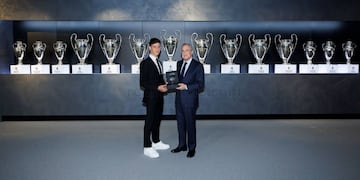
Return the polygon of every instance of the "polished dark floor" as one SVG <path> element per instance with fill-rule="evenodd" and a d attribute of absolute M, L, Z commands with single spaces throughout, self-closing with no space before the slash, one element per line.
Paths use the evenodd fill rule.
<path fill-rule="evenodd" d="M 176 179 L 255 180 L 360 180 L 360 120 L 215 120 L 210 121 L 202 120 L 197 122 L 198 146 L 195 158 L 191 159 L 186 158 L 186 153 L 172 154 L 170 150 L 160 151 L 160 159 L 150 159 L 144 156 L 142 150 L 142 141 L 143 121 L 30 121 L 0 122 L 0 180 L 112 180 L 151 179 L 163 180 Z M 163 121 L 161 128 L 161 136 L 163 141 L 170 144 L 173 149 L 177 144 L 176 121 Z"/>

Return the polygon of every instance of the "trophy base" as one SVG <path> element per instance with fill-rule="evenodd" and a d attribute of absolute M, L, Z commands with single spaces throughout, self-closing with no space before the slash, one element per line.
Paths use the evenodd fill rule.
<path fill-rule="evenodd" d="M 293 64 L 275 64 L 275 69 L 274 73 L 277 74 L 296 74 L 297 72 L 297 65 Z"/>
<path fill-rule="evenodd" d="M 248 73 L 251 74 L 268 74 L 269 72 L 269 65 L 263 64 L 249 64 L 248 67 Z"/>
<path fill-rule="evenodd" d="M 210 74 L 211 72 L 211 65 L 209 64 L 203 64 L 204 72 L 206 74 Z"/>
<path fill-rule="evenodd" d="M 93 74 L 93 67 L 90 63 L 89 65 L 85 64 L 78 64 L 76 65 L 72 65 L 72 74 Z"/>
<path fill-rule="evenodd" d="M 326 74 L 355 74 L 359 73 L 359 65 L 353 64 L 319 64 L 319 73 Z"/>
<path fill-rule="evenodd" d="M 240 65 L 236 64 L 222 64 L 221 67 L 221 74 L 240 74 Z"/>
<path fill-rule="evenodd" d="M 140 64 L 135 64 L 131 65 L 131 73 L 134 74 L 140 74 Z"/>
<path fill-rule="evenodd" d="M 38 65 L 31 65 L 31 74 L 50 74 L 50 65 L 36 64 Z"/>
<path fill-rule="evenodd" d="M 30 65 L 10 65 L 10 73 L 13 74 L 30 74 L 31 70 L 30 72 Z"/>
<path fill-rule="evenodd" d="M 162 68 L 163 66 L 163 71 L 164 73 L 172 71 L 176 71 L 177 69 L 177 61 L 173 61 L 167 60 L 169 61 L 164 61 L 162 65 L 163 65 Z"/>
<path fill-rule="evenodd" d="M 104 65 L 101 65 L 101 74 L 120 74 L 120 65 L 118 64 L 108 64 Z"/>
<path fill-rule="evenodd" d="M 52 74 L 70 74 L 70 65 L 66 64 L 66 65 L 59 64 L 57 65 L 53 65 L 51 66 L 52 72 Z"/>
<path fill-rule="evenodd" d="M 300 64 L 299 67 L 299 73 L 302 74 L 314 74 L 319 73 L 319 66 L 316 64 Z"/>

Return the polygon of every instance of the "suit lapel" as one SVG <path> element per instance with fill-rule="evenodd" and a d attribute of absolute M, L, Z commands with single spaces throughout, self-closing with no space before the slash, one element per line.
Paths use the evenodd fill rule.
<path fill-rule="evenodd" d="M 190 64 L 185 74 L 184 79 L 192 72 L 193 72 L 193 70 L 195 67 L 195 63 L 193 61 L 195 60 L 193 59 Z"/>

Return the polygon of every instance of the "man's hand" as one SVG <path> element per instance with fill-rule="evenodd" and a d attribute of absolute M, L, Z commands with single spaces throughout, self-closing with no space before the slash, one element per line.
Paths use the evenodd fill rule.
<path fill-rule="evenodd" d="M 157 91 L 163 92 L 163 93 L 168 91 L 167 86 L 167 84 L 163 84 L 165 85 L 159 85 L 157 89 L 159 90 Z"/>
<path fill-rule="evenodd" d="M 187 85 L 183 83 L 179 83 L 176 89 L 179 90 L 187 90 Z"/>

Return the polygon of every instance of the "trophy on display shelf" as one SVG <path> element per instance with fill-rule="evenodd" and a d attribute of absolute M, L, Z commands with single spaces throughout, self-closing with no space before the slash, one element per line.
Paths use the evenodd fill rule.
<path fill-rule="evenodd" d="M 144 39 L 136 38 L 135 34 L 131 33 L 129 36 L 129 42 L 132 53 L 133 53 L 137 60 L 137 64 L 133 64 L 131 67 L 131 72 L 134 74 L 139 74 L 140 72 L 140 64 L 146 54 L 148 50 L 148 42 L 150 39 L 150 35 L 147 33 L 144 34 Z"/>
<path fill-rule="evenodd" d="M 210 73 L 211 67 L 210 65 L 205 63 L 205 60 L 212 46 L 214 38 L 213 39 L 213 34 L 209 32 L 210 33 L 206 33 L 206 39 L 199 39 L 198 36 L 199 36 L 195 31 L 191 36 L 191 43 L 199 60 L 199 62 L 203 64 L 204 70 L 204 71 L 206 74 Z"/>
<path fill-rule="evenodd" d="M 226 35 L 225 34 L 221 34 L 220 37 L 220 46 L 224 55 L 226 58 L 228 62 L 227 64 L 222 64 L 221 67 L 221 73 L 227 73 L 225 74 L 231 73 L 231 74 L 235 73 L 236 74 L 240 73 L 240 65 L 236 64 L 233 63 L 233 62 L 235 58 L 238 53 L 241 46 L 242 41 L 242 37 L 240 34 L 236 34 L 235 38 L 233 39 L 226 39 Z"/>
<path fill-rule="evenodd" d="M 291 39 L 282 39 L 280 34 L 277 34 L 274 39 L 274 42 L 278 53 L 280 57 L 283 61 L 283 64 L 276 64 L 275 67 L 275 73 L 288 74 L 292 74 L 296 73 L 297 69 L 297 67 L 298 66 L 289 64 L 289 60 L 291 56 L 295 50 L 297 43 L 298 39 L 296 34 L 291 34 Z"/>
<path fill-rule="evenodd" d="M 54 52 L 56 57 L 58 61 L 59 62 L 55 65 L 52 65 L 52 74 L 69 74 L 70 72 L 70 66 L 67 64 L 63 64 L 63 59 L 67 48 L 67 44 L 65 42 L 61 41 L 56 41 L 53 45 Z"/>
<path fill-rule="evenodd" d="M 306 74 L 313 73 L 317 73 L 318 71 L 318 65 L 313 64 L 312 60 L 315 55 L 315 54 L 317 47 L 317 46 L 314 41 L 308 41 L 303 44 L 303 49 L 307 60 L 307 64 L 300 64 L 299 73 Z"/>
<path fill-rule="evenodd" d="M 351 41 L 346 41 L 346 42 L 342 44 L 342 46 L 344 53 L 346 61 L 346 68 L 349 74 L 350 73 L 358 73 L 359 71 L 359 65 L 357 64 L 351 64 L 351 58 L 353 57 L 355 48 L 357 47 L 355 43 Z"/>
<path fill-rule="evenodd" d="M 70 37 L 70 39 L 71 45 L 75 53 L 79 60 L 79 63 L 75 65 L 72 65 L 72 73 L 75 74 L 91 74 L 93 73 L 92 66 L 91 64 L 86 64 L 85 62 L 91 51 L 93 44 L 94 39 L 92 34 L 88 33 L 86 37 L 88 38 L 86 39 L 78 39 L 76 33 L 73 33 Z"/>
<path fill-rule="evenodd" d="M 264 39 L 255 39 L 255 35 L 254 34 L 250 34 L 248 38 L 248 40 L 251 51 L 257 62 L 257 64 L 249 64 L 249 68 L 248 73 L 257 73 L 261 74 L 265 73 L 269 73 L 269 65 L 265 65 L 263 62 L 263 60 L 266 54 L 270 47 L 271 41 L 271 37 L 269 34 L 265 34 L 264 37 Z"/>
<path fill-rule="evenodd" d="M 30 74 L 30 65 L 25 65 L 24 66 L 23 61 L 25 54 L 27 46 L 26 43 L 21 42 L 23 41 L 17 41 L 13 44 L 14 54 L 17 59 L 18 61 L 19 62 L 15 65 L 10 65 L 10 73 L 13 74 Z"/>
<path fill-rule="evenodd" d="M 47 63 L 47 65 L 43 65 L 42 61 L 43 59 L 46 48 L 46 44 L 44 42 L 40 41 L 36 41 L 32 44 L 33 50 L 34 55 L 37 60 L 37 64 L 35 65 L 31 65 L 31 74 L 49 74 L 50 72 L 50 67 Z"/>
<path fill-rule="evenodd" d="M 174 59 L 173 61 L 173 57 L 177 49 L 178 44 L 180 39 L 181 39 L 181 32 L 180 30 L 176 30 L 174 34 L 175 35 L 167 36 L 167 31 L 162 29 L 161 34 L 164 49 L 169 59 L 163 62 L 163 67 L 164 73 L 172 71 L 176 71 L 177 65 L 177 63 Z"/>
<path fill-rule="evenodd" d="M 121 35 L 119 34 L 115 34 L 115 38 L 117 39 L 107 39 L 105 38 L 105 34 L 101 34 L 99 37 L 99 43 L 102 50 L 108 61 L 108 64 L 104 65 L 101 65 L 101 73 L 106 74 L 119 74 L 120 72 L 120 65 L 114 63 L 114 59 L 116 58 L 121 47 L 122 39 Z"/>

